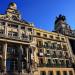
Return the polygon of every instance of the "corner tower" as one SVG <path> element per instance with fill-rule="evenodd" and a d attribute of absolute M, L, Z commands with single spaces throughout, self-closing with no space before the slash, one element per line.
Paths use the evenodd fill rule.
<path fill-rule="evenodd" d="M 67 35 L 70 33 L 71 33 L 71 28 L 70 27 L 66 22 L 66 17 L 62 15 L 58 15 L 60 16 L 56 17 L 54 31 L 55 29 L 55 32 Z"/>
<path fill-rule="evenodd" d="M 10 3 L 6 12 L 7 16 L 11 19 L 16 20 L 20 20 L 21 18 L 21 16 L 18 10 L 17 11 L 17 7 L 16 3 L 12 3 L 14 2 Z"/>

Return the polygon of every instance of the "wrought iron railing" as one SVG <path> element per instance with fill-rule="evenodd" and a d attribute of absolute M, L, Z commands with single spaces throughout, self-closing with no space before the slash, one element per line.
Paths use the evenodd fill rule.
<path fill-rule="evenodd" d="M 6 37 L 5 33 L 0 33 L 0 38 L 6 38 L 19 40 L 26 41 L 31 41 L 32 39 L 31 40 L 32 37 L 28 35 L 25 37 L 21 37 L 21 38 L 18 36 L 7 35 Z"/>

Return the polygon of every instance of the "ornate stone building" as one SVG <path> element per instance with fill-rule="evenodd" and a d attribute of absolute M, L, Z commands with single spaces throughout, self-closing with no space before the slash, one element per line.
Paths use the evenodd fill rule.
<path fill-rule="evenodd" d="M 71 45 L 71 41 L 73 41 L 70 36 L 64 35 L 63 36 L 63 30 L 65 32 L 63 28 L 61 28 L 61 24 L 59 29 L 58 25 L 60 25 L 59 24 L 57 19 L 55 23 L 56 24 L 55 28 L 56 32 L 49 32 L 44 30 L 38 29 L 33 26 L 33 24 L 29 23 L 26 21 L 21 19 L 21 16 L 19 12 L 15 3 L 10 3 L 6 12 L 6 14 L 0 15 L 0 75 L 75 75 L 73 66 L 75 62 L 74 59 L 74 46 L 72 50 L 70 43 Z M 61 16 L 60 15 L 59 20 L 61 20 L 63 23 L 65 19 L 64 20 L 60 19 L 63 16 Z M 60 28 L 63 29 L 61 31 Z M 58 32 L 60 29 L 60 31 L 58 34 Z M 61 35 L 60 33 L 61 32 L 62 33 Z"/>

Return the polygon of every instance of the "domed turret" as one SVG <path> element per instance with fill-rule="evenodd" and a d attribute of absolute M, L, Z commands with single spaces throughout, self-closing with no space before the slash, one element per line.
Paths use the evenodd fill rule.
<path fill-rule="evenodd" d="M 16 3 L 13 3 L 13 2 L 9 4 L 9 8 L 15 10 L 17 9 L 17 7 Z"/>
<path fill-rule="evenodd" d="M 62 15 L 58 15 L 60 16 L 56 17 L 55 24 L 54 31 L 62 34 L 67 34 L 67 36 L 70 32 L 71 34 L 71 28 L 70 27 L 66 22 L 66 17 Z"/>
<path fill-rule="evenodd" d="M 8 16 L 11 20 L 20 20 L 21 18 L 21 16 L 18 10 L 17 11 L 17 7 L 16 3 L 12 2 L 13 3 L 10 3 L 6 12 Z"/>

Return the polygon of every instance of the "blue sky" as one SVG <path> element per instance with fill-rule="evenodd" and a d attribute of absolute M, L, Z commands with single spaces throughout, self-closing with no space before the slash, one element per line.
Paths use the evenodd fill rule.
<path fill-rule="evenodd" d="M 3 14 L 4 14 L 7 8 L 9 3 L 11 2 L 15 2 L 17 4 L 18 10 L 19 10 L 21 14 L 23 19 L 29 22 L 31 22 L 35 24 L 35 27 L 50 31 L 52 31 L 54 29 L 54 25 L 55 17 L 59 15 L 60 14 L 65 15 L 67 19 L 67 23 L 71 26 L 72 29 L 75 29 L 75 0 L 1 0 L 0 3 L 0 13 Z"/>

